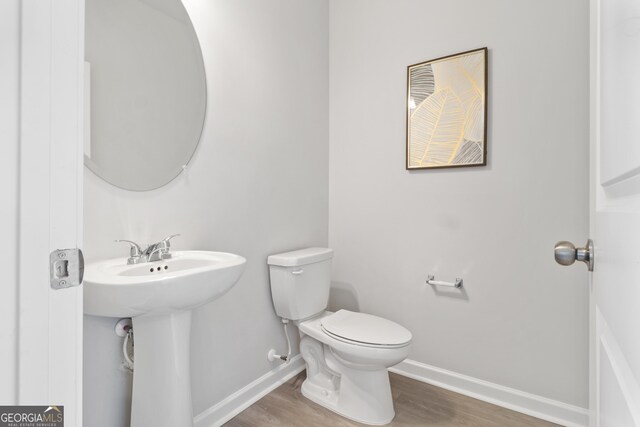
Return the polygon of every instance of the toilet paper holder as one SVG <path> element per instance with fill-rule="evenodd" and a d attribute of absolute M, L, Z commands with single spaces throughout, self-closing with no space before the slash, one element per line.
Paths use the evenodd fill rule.
<path fill-rule="evenodd" d="M 461 288 L 463 285 L 463 279 L 461 278 L 456 278 L 454 282 L 436 281 L 434 275 L 429 275 L 426 281 L 427 284 L 433 286 L 443 286 L 448 287 Z"/>

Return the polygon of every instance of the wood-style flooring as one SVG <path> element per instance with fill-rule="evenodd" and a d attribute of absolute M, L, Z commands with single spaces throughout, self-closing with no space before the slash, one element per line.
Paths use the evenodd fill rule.
<path fill-rule="evenodd" d="M 554 424 L 459 394 L 394 374 L 390 374 L 391 385 L 396 415 L 390 426 L 449 426 L 482 427 L 556 426 Z M 346 419 L 314 403 L 302 396 L 300 388 L 305 378 L 305 372 L 303 372 L 267 395 L 224 425 L 228 427 L 267 427 L 271 426 L 304 427 L 342 427 L 363 425 Z"/>

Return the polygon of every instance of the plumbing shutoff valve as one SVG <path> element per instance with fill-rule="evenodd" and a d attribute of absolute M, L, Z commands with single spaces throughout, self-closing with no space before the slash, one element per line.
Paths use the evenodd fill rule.
<path fill-rule="evenodd" d="M 280 355 L 276 354 L 276 350 L 274 349 L 270 349 L 268 353 L 268 360 L 271 362 L 278 360 L 288 362 L 288 356 L 284 355 Z"/>
<path fill-rule="evenodd" d="M 125 337 L 132 328 L 132 319 L 130 318 L 123 318 L 118 321 L 115 326 L 114 330 L 117 336 L 121 337 Z"/>

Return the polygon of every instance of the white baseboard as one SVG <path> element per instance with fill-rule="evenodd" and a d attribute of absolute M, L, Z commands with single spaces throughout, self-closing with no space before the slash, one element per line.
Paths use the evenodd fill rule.
<path fill-rule="evenodd" d="M 532 394 L 485 381 L 407 359 L 389 370 L 395 373 L 477 399 L 545 420 L 569 427 L 584 427 L 589 425 L 589 410 Z"/>
<path fill-rule="evenodd" d="M 228 421 L 273 390 L 286 382 L 305 369 L 305 365 L 304 361 L 300 355 L 295 355 L 288 364 L 282 364 L 226 398 L 222 401 L 207 409 L 194 417 L 194 427 L 216 427 L 220 426 Z"/>
<path fill-rule="evenodd" d="M 388 370 L 401 375 L 477 399 L 545 420 L 569 427 L 584 427 L 589 425 L 589 411 L 583 408 L 474 378 L 411 360 L 406 360 Z M 288 364 L 281 365 L 229 396 L 222 401 L 203 411 L 194 418 L 194 427 L 219 427 L 273 390 L 286 382 L 305 369 L 305 364 L 300 355 L 295 355 Z"/>

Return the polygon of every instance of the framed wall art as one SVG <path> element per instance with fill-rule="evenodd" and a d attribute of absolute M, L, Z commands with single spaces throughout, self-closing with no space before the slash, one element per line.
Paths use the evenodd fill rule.
<path fill-rule="evenodd" d="M 474 166 L 486 166 L 487 150 L 486 132 L 487 120 L 487 48 L 482 48 L 407 66 L 407 113 L 406 166 L 407 170 Z"/>

